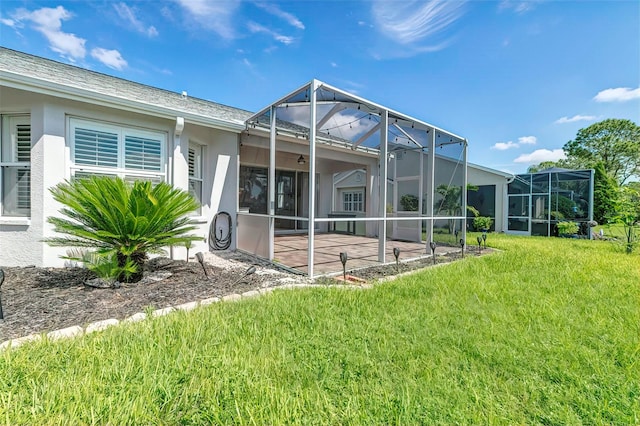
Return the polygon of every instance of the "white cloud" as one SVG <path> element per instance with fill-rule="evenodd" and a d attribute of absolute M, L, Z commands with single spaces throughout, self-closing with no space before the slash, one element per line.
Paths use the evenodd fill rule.
<path fill-rule="evenodd" d="M 339 66 L 338 65 L 336 62 L 330 62 L 331 67 L 335 68 Z"/>
<path fill-rule="evenodd" d="M 110 50 L 102 48 L 95 48 L 91 50 L 91 56 L 101 62 L 105 65 L 111 68 L 118 70 L 122 70 L 128 65 L 126 60 L 123 59 L 120 53 L 116 50 Z"/>
<path fill-rule="evenodd" d="M 344 139 L 353 140 L 367 132 L 372 127 L 378 123 L 371 120 L 363 119 L 362 114 L 358 115 L 351 112 L 341 112 L 333 115 L 326 123 L 321 130 L 326 131 L 330 134 Z M 327 111 L 321 112 L 326 114 Z M 323 117 L 320 113 L 319 117 Z"/>
<path fill-rule="evenodd" d="M 74 16 L 62 6 L 54 8 L 43 8 L 32 11 L 29 11 L 23 8 L 17 9 L 13 15 L 13 26 L 18 25 L 23 21 L 27 21 L 32 23 L 34 29 L 44 35 L 49 43 L 49 47 L 54 51 L 71 60 L 82 58 L 86 55 L 86 50 L 85 46 L 86 40 L 71 33 L 66 33 L 61 30 L 62 22 L 70 19 Z"/>
<path fill-rule="evenodd" d="M 226 40 L 234 39 L 236 36 L 232 21 L 235 13 L 240 4 L 240 0 L 175 0 L 200 26 L 216 33 Z"/>
<path fill-rule="evenodd" d="M 16 21 L 15 21 L 11 19 L 4 18 L 0 18 L 0 23 L 1 23 L 8 26 L 13 28 L 14 27 L 16 26 Z"/>
<path fill-rule="evenodd" d="M 534 136 L 524 136 L 518 138 L 518 142 L 514 143 L 513 141 L 503 142 L 498 142 L 493 145 L 490 149 L 498 150 L 502 151 L 514 148 L 518 148 L 522 145 L 535 145 L 537 142 L 537 138 Z"/>
<path fill-rule="evenodd" d="M 464 1 L 440 1 L 436 0 L 422 1 L 406 1 L 400 2 L 393 0 L 376 0 L 372 7 L 373 16 L 376 22 L 376 27 L 387 37 L 402 45 L 414 45 L 416 51 L 433 51 L 443 49 L 448 43 L 444 42 L 428 45 L 422 45 L 426 40 L 441 34 L 452 24 L 462 16 L 463 12 Z"/>
<path fill-rule="evenodd" d="M 523 14 L 530 11 L 534 9 L 539 0 L 525 1 L 502 0 L 499 4 L 498 9 L 501 10 L 512 10 L 518 14 Z"/>
<path fill-rule="evenodd" d="M 564 116 L 555 121 L 555 124 L 560 124 L 576 122 L 581 121 L 592 121 L 596 119 L 597 118 L 596 116 L 588 115 L 576 115 L 572 117 L 570 117 Z"/>
<path fill-rule="evenodd" d="M 539 149 L 527 154 L 523 154 L 518 157 L 514 160 L 515 163 L 538 164 L 545 161 L 556 161 L 567 158 L 563 149 L 556 149 L 552 150 L 544 149 Z"/>
<path fill-rule="evenodd" d="M 283 19 L 290 25 L 299 29 L 304 30 L 305 28 L 304 24 L 296 17 L 293 14 L 283 11 L 277 6 L 273 3 L 255 3 L 258 7 L 273 15 Z"/>
<path fill-rule="evenodd" d="M 627 87 L 620 88 L 612 88 L 600 91 L 593 99 L 598 102 L 622 102 L 631 100 L 636 99 L 640 99 L 640 88 L 634 89 Z"/>
<path fill-rule="evenodd" d="M 268 28 L 254 22 L 250 21 L 247 25 L 250 32 L 255 33 L 263 33 L 268 35 L 272 37 L 277 41 L 283 44 L 287 45 L 292 44 L 296 39 L 293 37 L 282 35 Z"/>
<path fill-rule="evenodd" d="M 491 148 L 491 149 L 500 150 L 507 150 L 513 148 L 517 148 L 518 144 L 511 141 L 507 141 L 509 142 L 498 142 L 494 144 Z"/>
<path fill-rule="evenodd" d="M 534 136 L 524 136 L 518 138 L 518 144 L 521 145 L 535 145 L 537 142 L 537 138 Z"/>
<path fill-rule="evenodd" d="M 132 26 L 133 29 L 138 32 L 146 35 L 149 37 L 154 37 L 158 36 L 158 30 L 153 26 L 147 26 L 137 18 L 135 10 L 129 7 L 123 2 L 114 4 L 114 8 L 120 17 L 122 19 L 127 23 Z"/>

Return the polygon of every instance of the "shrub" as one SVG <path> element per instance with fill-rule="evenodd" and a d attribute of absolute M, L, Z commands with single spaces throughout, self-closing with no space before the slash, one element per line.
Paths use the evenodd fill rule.
<path fill-rule="evenodd" d="M 479 231 L 486 230 L 488 231 L 491 228 L 493 221 L 491 217 L 482 216 L 478 216 L 474 218 L 473 223 L 475 229 Z"/>
<path fill-rule="evenodd" d="M 401 195 L 400 201 L 403 211 L 418 211 L 419 198 L 417 196 L 410 194 L 406 194 L 402 196 Z"/>
<path fill-rule="evenodd" d="M 190 224 L 187 214 L 197 209 L 198 204 L 187 192 L 174 188 L 165 182 L 154 185 L 150 182 L 138 181 L 131 184 L 120 178 L 93 177 L 61 183 L 50 189 L 54 199 L 64 205 L 60 213 L 68 218 L 49 217 L 47 221 L 55 226 L 54 231 L 70 236 L 50 238 L 45 240 L 51 246 L 94 248 L 96 253 L 94 271 L 101 275 L 115 274 L 119 282 L 136 282 L 142 278 L 142 267 L 149 253 L 163 253 L 162 247 L 181 245 L 201 238 L 186 234 L 196 228 Z M 68 259 L 84 262 L 91 257 L 70 255 Z M 110 264 L 114 267 L 105 267 Z"/>
<path fill-rule="evenodd" d="M 577 223 L 570 221 L 564 221 L 562 222 L 558 222 L 557 225 L 559 235 L 574 235 L 578 233 L 579 228 Z"/>

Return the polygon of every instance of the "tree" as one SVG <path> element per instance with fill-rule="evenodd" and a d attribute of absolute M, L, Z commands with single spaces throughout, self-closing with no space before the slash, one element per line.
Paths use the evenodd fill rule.
<path fill-rule="evenodd" d="M 636 222 L 640 222 L 640 181 L 632 181 L 634 182 L 629 182 L 625 185 L 624 185 L 626 193 L 629 199 L 631 206 L 635 206 L 635 210 Z"/>
<path fill-rule="evenodd" d="M 623 185 L 632 175 L 640 173 L 640 126 L 629 120 L 623 119 L 607 119 L 578 131 L 575 139 L 566 143 L 563 148 L 569 160 L 580 168 L 594 168 L 598 162 L 602 162 L 606 173 L 615 178 L 619 185 Z"/>
<path fill-rule="evenodd" d="M 462 215 L 462 187 L 458 186 L 450 186 L 445 184 L 441 184 L 436 188 L 435 193 L 440 195 L 439 199 L 434 203 L 435 213 L 438 214 L 444 213 L 450 216 Z M 451 234 L 455 233 L 455 220 L 449 218 L 449 230 Z M 475 207 L 467 205 L 467 210 L 477 217 L 479 213 Z M 467 184 L 467 191 L 477 191 L 478 187 L 471 184 Z"/>
<path fill-rule="evenodd" d="M 528 166 L 527 173 L 536 173 L 550 168 L 557 167 L 561 167 L 558 161 L 545 161 L 535 165 Z"/>
<path fill-rule="evenodd" d="M 640 217 L 640 213 L 638 210 L 638 201 L 640 198 L 640 193 L 635 190 L 633 186 L 623 186 L 620 190 L 619 200 L 613 220 L 618 223 L 621 223 L 624 227 L 626 243 L 625 247 L 627 253 L 631 254 L 638 243 L 637 228 Z"/>
<path fill-rule="evenodd" d="M 594 176 L 594 196 L 593 219 L 597 222 L 601 224 L 608 222 L 611 217 L 615 214 L 617 204 L 619 189 L 616 180 L 606 173 L 604 166 L 602 162 L 598 162 L 595 167 Z"/>
<path fill-rule="evenodd" d="M 186 215 L 198 208 L 196 200 L 186 192 L 175 188 L 164 182 L 153 186 L 151 182 L 137 181 L 131 184 L 119 178 L 93 176 L 61 183 L 50 189 L 54 199 L 64 205 L 60 213 L 68 218 L 49 217 L 47 221 L 55 226 L 54 231 L 70 236 L 45 239 L 48 245 L 79 248 L 95 249 L 94 256 L 87 256 L 77 251 L 66 258 L 82 262 L 93 260 L 96 272 L 102 271 L 121 282 L 136 282 L 142 278 L 142 269 L 148 253 L 161 253 L 164 246 L 181 245 L 201 238 L 186 234 L 194 229 Z"/>

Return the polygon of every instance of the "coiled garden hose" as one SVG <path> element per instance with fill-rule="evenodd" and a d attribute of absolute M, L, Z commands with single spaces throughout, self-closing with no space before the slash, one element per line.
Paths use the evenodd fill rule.
<path fill-rule="evenodd" d="M 210 250 L 225 250 L 230 247 L 232 239 L 232 219 L 229 213 L 222 211 L 215 215 L 210 225 L 209 236 L 209 246 Z M 225 216 L 227 220 L 227 231 L 225 236 L 224 234 L 224 227 L 219 225 L 219 221 L 224 219 Z"/>

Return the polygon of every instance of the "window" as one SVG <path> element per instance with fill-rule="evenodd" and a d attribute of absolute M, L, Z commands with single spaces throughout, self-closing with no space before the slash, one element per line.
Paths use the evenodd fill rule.
<path fill-rule="evenodd" d="M 31 133 L 30 116 L 2 116 L 0 147 L 0 216 L 26 217 L 30 216 L 30 169 Z"/>
<path fill-rule="evenodd" d="M 202 212 L 201 208 L 202 204 L 202 188 L 203 184 L 202 171 L 203 147 L 198 145 L 190 144 L 188 152 L 189 191 L 189 193 L 197 200 L 200 206 L 195 213 L 199 216 Z"/>
<path fill-rule="evenodd" d="M 343 192 L 343 211 L 353 211 L 360 212 L 364 211 L 363 195 L 363 191 L 351 191 L 347 192 Z"/>
<path fill-rule="evenodd" d="M 165 155 L 166 137 L 164 133 L 132 128 L 123 127 L 110 124 L 72 118 L 70 122 L 70 132 L 72 163 L 72 173 L 74 177 L 94 175 L 119 176 L 128 181 L 143 180 L 149 180 L 155 183 L 165 180 Z"/>
<path fill-rule="evenodd" d="M 260 167 L 241 166 L 239 174 L 239 207 L 242 209 L 248 209 L 248 213 L 254 213 L 267 214 L 268 182 L 268 169 Z"/>

